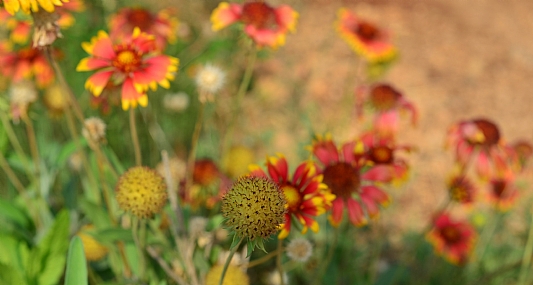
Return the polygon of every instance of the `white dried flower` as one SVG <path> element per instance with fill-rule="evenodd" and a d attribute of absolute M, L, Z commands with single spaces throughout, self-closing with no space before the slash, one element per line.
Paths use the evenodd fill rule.
<path fill-rule="evenodd" d="M 170 170 L 170 177 L 173 181 L 178 182 L 185 178 L 186 172 L 186 163 L 184 160 L 177 157 L 171 157 L 168 162 Z M 165 165 L 161 162 L 156 166 L 156 170 L 161 176 L 166 177 Z"/>
<path fill-rule="evenodd" d="M 200 98 L 201 103 L 207 100 L 211 101 L 214 99 L 212 95 L 220 90 L 224 84 L 226 75 L 220 68 L 210 64 L 206 64 L 197 72 L 195 80 L 200 94 L 205 94 L 206 98 Z"/>
<path fill-rule="evenodd" d="M 178 112 L 185 110 L 189 105 L 190 101 L 189 96 L 184 92 L 177 92 L 179 93 L 165 95 L 163 101 L 163 106 L 167 109 L 171 111 Z"/>
<path fill-rule="evenodd" d="M 78 152 L 74 152 L 69 156 L 68 163 L 71 169 L 72 169 L 78 172 L 81 170 L 82 166 L 82 153 Z"/>
<path fill-rule="evenodd" d="M 206 228 L 208 221 L 208 219 L 204 217 L 199 216 L 195 216 L 190 219 L 189 224 L 189 230 L 190 236 L 195 237 L 199 236 L 203 233 L 206 232 Z"/>
<path fill-rule="evenodd" d="M 10 100 L 11 104 L 22 105 L 27 105 L 37 100 L 37 90 L 33 82 L 26 80 L 22 80 L 11 84 L 9 91 Z"/>
<path fill-rule="evenodd" d="M 95 143 L 99 143 L 105 140 L 105 134 L 106 126 L 105 122 L 101 119 L 96 117 L 90 117 L 92 118 L 87 118 L 84 123 L 84 127 L 82 130 L 82 135 L 90 142 Z"/>
<path fill-rule="evenodd" d="M 293 238 L 289 243 L 286 248 L 287 256 L 291 259 L 298 262 L 305 262 L 309 259 L 312 254 L 312 249 L 313 249 L 311 244 L 307 239 L 303 238 Z"/>

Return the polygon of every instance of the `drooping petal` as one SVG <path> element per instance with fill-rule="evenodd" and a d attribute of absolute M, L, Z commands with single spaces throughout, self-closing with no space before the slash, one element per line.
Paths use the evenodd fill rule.
<path fill-rule="evenodd" d="M 107 33 L 104 31 L 99 31 L 97 35 L 91 39 L 91 42 L 86 42 L 82 43 L 82 47 L 88 54 L 105 59 L 112 60 L 116 55 L 116 54 L 113 48 L 113 44 Z"/>
<path fill-rule="evenodd" d="M 83 59 L 79 62 L 79 63 L 76 68 L 76 71 L 89 71 L 102 68 L 111 66 L 111 64 L 108 60 L 104 59 L 96 58 L 92 57 L 88 57 Z"/>
<path fill-rule="evenodd" d="M 366 224 L 367 222 L 366 218 L 365 218 L 363 210 L 360 204 L 352 198 L 348 198 L 346 208 L 347 206 L 349 220 L 350 220 L 353 225 L 358 226 L 362 226 Z"/>
<path fill-rule="evenodd" d="M 343 199 L 338 198 L 333 201 L 332 206 L 332 210 L 331 214 L 329 218 L 331 224 L 335 227 L 339 225 L 342 220 L 344 205 L 345 204 L 343 200 Z"/>
<path fill-rule="evenodd" d="M 392 181 L 394 177 L 393 169 L 388 165 L 375 165 L 367 171 L 360 176 L 365 180 L 380 182 L 383 182 L 387 183 Z"/>
<path fill-rule="evenodd" d="M 100 95 L 107 84 L 109 80 L 113 73 L 113 71 L 100 71 L 102 72 L 97 72 L 88 78 L 85 84 L 85 88 L 91 92 L 94 96 L 98 96 Z"/>
<path fill-rule="evenodd" d="M 299 16 L 300 15 L 289 6 L 287 5 L 282 5 L 275 9 L 274 8 L 274 13 L 276 17 L 276 21 L 280 27 L 279 26 L 280 30 L 288 30 L 292 32 L 294 32 L 296 27 L 297 20 Z"/>

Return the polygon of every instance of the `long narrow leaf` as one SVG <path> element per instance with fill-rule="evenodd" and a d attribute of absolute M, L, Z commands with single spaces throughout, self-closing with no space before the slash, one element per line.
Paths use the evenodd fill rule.
<path fill-rule="evenodd" d="M 88 276 L 86 260 L 84 252 L 83 244 L 81 240 L 77 235 L 71 241 L 68 252 L 66 272 L 65 279 L 65 285 L 88 285 Z"/>

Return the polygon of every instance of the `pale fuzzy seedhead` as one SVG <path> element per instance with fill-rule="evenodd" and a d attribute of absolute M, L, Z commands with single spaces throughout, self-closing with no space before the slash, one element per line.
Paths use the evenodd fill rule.
<path fill-rule="evenodd" d="M 168 110 L 176 112 L 180 112 L 183 111 L 189 107 L 190 101 L 189 96 L 184 92 L 177 92 L 179 93 L 172 94 L 168 94 L 164 96 L 163 103 L 164 107 Z"/>
<path fill-rule="evenodd" d="M 207 64 L 199 69 L 196 75 L 195 81 L 200 95 L 200 102 L 211 101 L 214 99 L 212 95 L 220 90 L 224 84 L 226 79 L 226 73 L 218 67 L 211 64 Z"/>
<path fill-rule="evenodd" d="M 170 177 L 173 181 L 178 182 L 185 178 L 186 172 L 186 162 L 182 159 L 177 157 L 173 157 L 169 159 L 168 164 L 170 172 Z M 157 172 L 161 175 L 161 176 L 166 177 L 166 172 L 164 163 L 160 162 L 156 167 Z"/>
<path fill-rule="evenodd" d="M 304 238 L 293 238 L 289 243 L 286 248 L 287 256 L 291 259 L 298 262 L 305 262 L 311 257 L 313 248 L 311 243 L 308 240 Z"/>
<path fill-rule="evenodd" d="M 26 80 L 22 80 L 11 84 L 9 91 L 9 95 L 10 101 L 12 105 L 22 106 L 26 106 L 31 103 L 36 101 L 38 96 L 37 91 L 35 84 L 31 81 Z"/>
<path fill-rule="evenodd" d="M 101 119 L 96 117 L 92 117 L 87 119 L 86 119 L 84 123 L 84 127 L 82 130 L 82 134 L 89 142 L 96 143 L 104 142 L 105 138 L 106 125 L 105 122 Z"/>

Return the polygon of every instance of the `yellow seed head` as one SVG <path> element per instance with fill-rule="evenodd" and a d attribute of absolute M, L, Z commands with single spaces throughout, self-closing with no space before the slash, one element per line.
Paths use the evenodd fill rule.
<path fill-rule="evenodd" d="M 222 203 L 222 211 L 223 215 L 226 219 L 226 225 L 240 237 L 246 237 L 251 241 L 258 237 L 261 238 L 267 238 L 278 231 L 280 224 L 285 223 L 286 203 L 284 195 L 282 191 L 277 184 L 266 178 L 249 176 L 245 176 L 236 181 L 228 192 L 224 195 Z"/>
<path fill-rule="evenodd" d="M 166 185 L 162 176 L 152 169 L 147 167 L 138 166 L 129 169 L 128 171 L 121 176 L 116 186 L 116 198 L 120 208 L 131 213 L 140 218 L 149 218 L 162 210 L 167 198 Z"/>
<path fill-rule="evenodd" d="M 242 270 L 235 266 L 229 265 L 226 272 L 224 280 L 223 285 L 249 285 L 249 278 Z M 206 285 L 218 285 L 223 269 L 223 265 L 216 265 L 210 269 L 206 276 Z"/>

